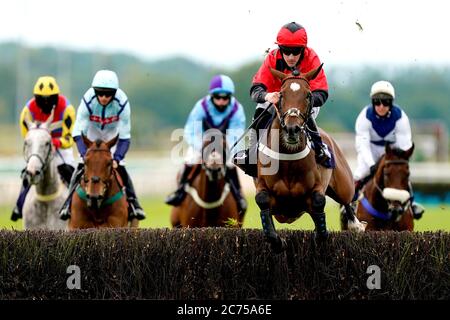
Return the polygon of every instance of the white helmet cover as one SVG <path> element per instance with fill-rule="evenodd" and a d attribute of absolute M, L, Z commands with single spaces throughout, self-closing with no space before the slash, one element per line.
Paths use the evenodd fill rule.
<path fill-rule="evenodd" d="M 374 95 L 381 93 L 387 94 L 391 96 L 392 96 L 393 99 L 395 99 L 395 92 L 394 88 L 390 82 L 386 81 L 378 81 L 374 83 L 371 88 L 370 95 L 371 99 Z"/>
<path fill-rule="evenodd" d="M 106 70 L 99 70 L 95 75 L 92 82 L 92 87 L 115 89 L 116 91 L 119 87 L 119 81 L 117 75 L 114 71 Z"/>

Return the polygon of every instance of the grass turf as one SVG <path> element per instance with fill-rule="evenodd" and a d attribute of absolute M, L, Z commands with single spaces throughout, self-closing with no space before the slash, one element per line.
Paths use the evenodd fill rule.
<path fill-rule="evenodd" d="M 140 222 L 140 227 L 145 228 L 158 228 L 171 227 L 169 219 L 170 215 L 171 207 L 164 203 L 165 195 L 157 196 L 145 197 L 141 199 L 142 205 L 147 214 L 147 219 Z M 435 231 L 439 230 L 450 231 L 450 205 L 441 205 L 439 206 L 426 206 L 426 211 L 421 219 L 415 221 L 415 231 Z M 249 208 L 246 214 L 243 226 L 245 228 L 252 228 L 261 229 L 261 223 L 259 215 L 259 210 L 255 202 L 253 197 L 248 197 Z M 326 210 L 327 224 L 329 230 L 339 231 L 340 227 L 338 205 L 328 198 Z M 276 229 L 291 229 L 314 230 L 314 223 L 308 214 L 304 215 L 291 224 L 281 224 L 275 221 Z M 13 223 L 10 218 L 12 207 L 4 205 L 0 207 L 0 228 L 13 229 L 19 230 L 23 229 L 21 220 Z"/>

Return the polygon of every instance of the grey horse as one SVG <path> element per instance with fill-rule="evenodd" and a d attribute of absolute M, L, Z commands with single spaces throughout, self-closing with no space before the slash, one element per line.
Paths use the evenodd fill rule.
<path fill-rule="evenodd" d="M 67 195 L 67 188 L 62 182 L 60 178 L 54 158 L 55 150 L 53 146 L 50 130 L 50 126 L 53 118 L 53 111 L 51 115 L 44 123 L 26 121 L 28 131 L 24 141 L 24 146 L 23 150 L 26 163 L 26 168 L 23 173 L 28 182 L 36 187 L 31 189 L 26 198 L 23 209 L 23 217 L 24 229 L 36 229 L 67 230 L 67 221 L 64 221 L 59 218 L 59 211 Z"/>

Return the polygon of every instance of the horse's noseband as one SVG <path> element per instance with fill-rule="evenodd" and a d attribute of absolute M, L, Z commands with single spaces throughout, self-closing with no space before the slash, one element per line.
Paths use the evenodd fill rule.
<path fill-rule="evenodd" d="M 303 131 L 306 125 L 306 123 L 311 114 L 312 108 L 312 101 L 310 98 L 312 93 L 308 92 L 307 97 L 308 101 L 308 106 L 306 112 L 304 113 L 301 112 L 300 109 L 293 107 L 289 108 L 288 110 L 281 115 L 280 114 L 282 107 L 282 102 L 283 96 L 281 95 L 277 107 L 276 105 L 277 112 L 282 129 L 286 131 L 286 127 L 285 118 L 288 117 L 296 117 L 299 119 L 303 119 L 303 123 L 301 127 L 301 131 Z M 298 79 L 304 81 L 309 85 L 309 81 L 303 77 L 297 76 L 291 76 L 284 79 L 283 78 L 282 85 L 288 80 L 294 79 Z"/>
<path fill-rule="evenodd" d="M 381 186 L 377 183 L 375 175 L 373 179 L 373 180 L 375 187 L 382 196 L 388 205 L 388 208 L 390 212 L 394 212 L 396 217 L 400 218 L 399 214 L 400 215 L 407 211 L 411 203 L 412 198 L 410 197 L 404 201 L 399 201 L 397 200 L 399 204 L 399 206 L 395 206 L 394 204 L 395 200 L 392 200 L 386 199 L 383 192 L 385 188 L 383 180 Z M 386 165 L 393 164 L 404 164 L 408 165 L 410 163 L 406 160 L 400 159 L 396 160 L 386 160 L 381 170 L 384 176 L 384 170 L 386 166 Z"/>

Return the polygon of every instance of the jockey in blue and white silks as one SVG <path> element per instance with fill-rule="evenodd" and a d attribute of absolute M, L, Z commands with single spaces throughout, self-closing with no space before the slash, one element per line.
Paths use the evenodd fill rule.
<path fill-rule="evenodd" d="M 397 105 L 393 103 L 395 96 L 395 90 L 391 83 L 387 81 L 377 81 L 372 86 L 370 96 L 372 100 L 371 104 L 363 108 L 357 118 L 355 125 L 355 145 L 357 153 L 357 167 L 354 173 L 355 187 L 355 200 L 358 196 L 359 192 L 367 181 L 371 178 L 374 173 L 376 163 L 385 154 L 385 145 L 389 143 L 392 148 L 397 148 L 405 151 L 409 149 L 413 146 L 410 122 L 408 117 L 404 111 Z M 413 202 L 412 209 L 416 218 L 420 218 L 424 210 L 418 204 Z M 410 194 L 413 195 L 412 187 L 410 183 Z"/>
<path fill-rule="evenodd" d="M 111 149 L 114 159 L 120 164 L 124 164 L 123 160 L 129 147 L 131 135 L 130 110 L 130 104 L 126 95 L 119 87 L 110 103 L 106 106 L 101 105 L 98 100 L 94 89 L 90 88 L 84 95 L 79 106 L 73 134 L 76 143 L 81 157 L 83 158 L 86 152 L 86 147 L 83 142 L 81 135 L 84 134 L 89 140 L 94 141 L 98 139 L 105 141 L 109 141 L 118 135 L 119 137 L 117 144 Z"/>
<path fill-rule="evenodd" d="M 99 139 L 103 141 L 108 141 L 118 136 L 118 143 L 111 149 L 114 164 L 122 179 L 125 187 L 128 201 L 130 205 L 129 216 L 131 218 L 145 219 L 145 213 L 139 203 L 130 177 L 125 167 L 125 157 L 130 145 L 131 133 L 131 120 L 130 118 L 131 110 L 127 95 L 119 87 L 119 82 L 115 72 L 108 70 L 101 70 L 96 73 L 91 86 L 84 95 L 78 108 L 73 134 L 82 162 L 87 150 L 82 138 L 82 135 L 86 136 L 89 140 L 94 141 Z M 76 173 L 72 177 L 71 186 L 73 189 L 69 188 L 69 199 L 71 198 L 71 194 L 77 185 L 83 170 L 83 164 L 79 165 Z M 61 212 L 61 218 L 66 219 L 70 216 L 70 205 L 66 205 Z M 70 200 L 65 202 L 69 204 Z"/>
<path fill-rule="evenodd" d="M 205 131 L 210 128 L 218 129 L 226 134 L 227 146 L 230 148 L 244 132 L 246 119 L 243 107 L 234 96 L 235 89 L 233 81 L 227 75 L 216 75 L 211 79 L 208 95 L 197 101 L 190 113 L 184 128 L 184 139 L 189 146 L 187 153 L 185 166 L 180 180 L 180 184 L 177 190 L 167 198 L 166 203 L 172 205 L 179 205 L 185 196 L 184 185 L 188 183 L 187 179 L 192 168 L 196 164 L 202 163 L 202 153 L 203 135 Z M 227 158 L 227 177 L 230 183 L 231 190 L 238 203 L 238 211 L 245 212 L 247 205 L 245 200 L 241 193 L 240 185 L 237 174 L 236 167 L 232 164 L 231 158 Z"/>

